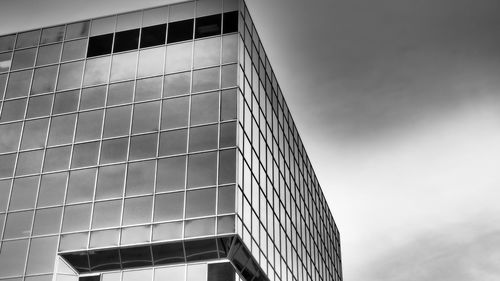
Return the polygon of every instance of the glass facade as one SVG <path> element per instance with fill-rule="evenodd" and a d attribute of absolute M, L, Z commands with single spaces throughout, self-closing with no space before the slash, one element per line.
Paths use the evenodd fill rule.
<path fill-rule="evenodd" d="M 241 280 L 342 280 L 339 234 L 260 40 L 244 2 L 236 0 L 197 0 L 24 32 L 0 36 L 0 281 L 71 280 Z"/>

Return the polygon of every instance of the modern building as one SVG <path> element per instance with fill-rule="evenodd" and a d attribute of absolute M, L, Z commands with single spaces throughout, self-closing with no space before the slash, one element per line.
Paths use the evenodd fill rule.
<path fill-rule="evenodd" d="M 198 0 L 0 36 L 0 281 L 134 280 L 205 281 L 261 280 L 342 281 L 339 234 L 259 37 L 244 2 L 236 0 Z"/>

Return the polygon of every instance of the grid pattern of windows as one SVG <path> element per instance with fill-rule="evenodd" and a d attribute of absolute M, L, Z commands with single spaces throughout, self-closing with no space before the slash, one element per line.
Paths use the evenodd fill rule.
<path fill-rule="evenodd" d="M 31 31 L 0 37 L 0 280 L 14 278 L 45 278 L 53 273 L 55 254 L 68 252 L 210 236 L 234 233 L 235 216 L 237 85 L 237 29 L 223 24 L 233 25 L 237 7 L 235 0 L 189 2 Z M 164 40 L 174 35 L 176 23 L 187 21 L 196 22 L 190 36 L 175 40 Z"/>

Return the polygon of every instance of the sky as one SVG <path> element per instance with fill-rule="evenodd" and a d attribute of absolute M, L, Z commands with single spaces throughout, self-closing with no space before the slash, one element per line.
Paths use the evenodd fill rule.
<path fill-rule="evenodd" d="M 340 231 L 344 276 L 344 281 L 404 281 L 437 280 L 444 281 L 500 281 L 500 106 L 500 2 L 496 0 L 272 0 L 249 0 L 248 5 L 259 33 Z M 129 0 L 86 1 L 67 0 L 0 0 L 0 34 L 131 10 L 171 2 L 156 0 L 133 1 Z"/>

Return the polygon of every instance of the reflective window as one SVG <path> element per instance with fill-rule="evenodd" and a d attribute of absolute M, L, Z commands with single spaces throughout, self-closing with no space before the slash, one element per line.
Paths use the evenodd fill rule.
<path fill-rule="evenodd" d="M 78 59 L 85 58 L 85 52 L 87 48 L 87 39 L 80 39 L 82 40 L 77 40 L 65 42 L 64 45 L 62 55 L 62 61 L 66 61 Z"/>
<path fill-rule="evenodd" d="M 73 205 L 64 207 L 64 212 L 62 230 L 64 232 L 69 232 L 74 231 L 85 230 L 89 229 L 90 221 L 91 210 L 92 204 L 83 204 L 79 205 Z"/>
<path fill-rule="evenodd" d="M 80 104 L 80 110 L 90 109 L 102 107 L 105 105 L 106 93 L 106 86 L 97 86 L 99 87 L 95 87 L 82 89 Z"/>
<path fill-rule="evenodd" d="M 237 32 L 238 30 L 238 12 L 236 11 L 232 11 L 234 12 L 228 12 L 223 14 L 223 27 L 224 25 L 223 33 L 228 33 Z"/>
<path fill-rule="evenodd" d="M 4 102 L 0 117 L 0 122 L 3 122 L 16 120 L 20 120 L 24 118 L 25 109 L 26 105 L 26 99 L 17 99 L 19 100 L 6 101 Z"/>
<path fill-rule="evenodd" d="M 221 96 L 221 121 L 227 120 L 231 120 L 236 119 L 236 115 L 237 99 L 236 92 L 235 88 L 230 90 L 226 90 L 222 91 Z"/>
<path fill-rule="evenodd" d="M 169 240 L 182 238 L 183 225 L 183 221 L 175 221 L 177 222 L 172 222 L 157 224 L 153 226 L 153 241 Z M 172 278 L 167 280 L 176 280 L 178 279 L 173 279 L 173 276 L 170 277 Z M 158 274 L 158 270 L 157 268 L 156 275 Z M 180 281 L 184 281 L 184 279 L 180 279 Z M 156 277 L 155 280 L 157 280 Z"/>
<path fill-rule="evenodd" d="M 152 273 L 153 273 L 152 269 L 141 269 L 143 270 L 138 270 L 124 271 L 123 274 L 122 280 L 125 281 L 147 280 L 151 280 L 152 278 Z"/>
<path fill-rule="evenodd" d="M 51 237 L 35 238 L 31 240 L 31 241 L 27 264 L 26 274 L 52 273 L 54 268 L 54 264 L 55 260 L 52 258 L 47 258 L 56 255 L 58 238 L 57 236 L 49 236 Z"/>
<path fill-rule="evenodd" d="M 213 235 L 215 231 L 214 229 L 215 227 L 215 220 L 212 218 L 207 218 L 203 219 L 189 220 L 185 221 L 185 237 L 191 237 L 209 235 Z M 196 280 L 198 279 L 192 279 L 194 280 L 192 281 Z"/>
<path fill-rule="evenodd" d="M 111 166 L 99 167 L 97 186 L 96 191 L 96 200 L 114 198 L 123 196 L 123 187 L 125 175 L 125 165 L 115 165 Z"/>
<path fill-rule="evenodd" d="M 115 35 L 115 39 L 114 43 L 113 52 L 119 52 L 138 49 L 139 37 L 139 29 L 132 29 L 134 30 L 129 30 L 118 32 Z"/>
<path fill-rule="evenodd" d="M 223 148 L 224 147 L 231 147 L 236 145 L 236 122 L 231 122 L 227 123 L 224 123 L 220 124 L 220 136 L 219 147 Z"/>
<path fill-rule="evenodd" d="M 160 194 L 156 196 L 155 200 L 154 221 L 156 222 L 161 221 L 181 219 L 183 218 L 184 206 L 184 192 L 178 192 L 176 193 Z"/>
<path fill-rule="evenodd" d="M 141 34 L 141 48 L 149 47 L 154 46 L 161 45 L 165 44 L 166 34 L 166 24 L 160 24 L 158 25 L 146 27 L 143 28 Z"/>
<path fill-rule="evenodd" d="M 218 14 L 214 15 L 196 18 L 195 38 L 200 38 L 217 35 L 221 34 L 221 25 L 222 23 L 221 18 L 221 14 Z"/>
<path fill-rule="evenodd" d="M 193 19 L 189 19 L 187 20 L 186 20 L 174 22 L 169 23 L 168 30 L 167 43 L 173 43 L 188 40 L 192 40 L 193 38 Z"/>
<path fill-rule="evenodd" d="M 31 94 L 38 94 L 42 93 L 53 92 L 55 88 L 55 85 L 57 73 L 57 66 L 48 66 L 50 67 L 37 68 L 34 73 L 33 84 L 31 90 Z"/>
<path fill-rule="evenodd" d="M 5 86 L 7 82 L 6 79 L 7 81 L 7 74 L 0 74 L 0 99 L 3 99 L 4 97 L 5 90 Z"/>
<path fill-rule="evenodd" d="M 110 17 L 105 17 L 92 20 L 90 34 L 92 36 L 98 35 L 115 32 L 116 16 L 108 16 Z"/>
<path fill-rule="evenodd" d="M 55 208 L 41 209 L 36 210 L 34 225 L 33 230 L 33 235 L 55 234 L 59 232 L 62 215 L 62 207 Z"/>
<path fill-rule="evenodd" d="M 57 90 L 61 90 L 73 88 L 78 88 L 81 84 L 83 68 L 83 61 L 76 61 L 78 62 L 73 62 L 60 65 L 59 75 L 57 87 Z"/>
<path fill-rule="evenodd" d="M 225 36 L 222 37 L 222 63 L 224 63 L 237 62 L 238 40 L 238 36 L 235 34 L 231 35 Z"/>
<path fill-rule="evenodd" d="M 128 138 L 120 138 L 116 139 L 106 140 L 102 142 L 100 161 L 101 164 L 104 164 L 125 161 L 127 158 Z"/>
<path fill-rule="evenodd" d="M 38 187 L 39 177 L 35 176 L 36 177 L 19 178 L 15 179 L 12 191 L 9 208 L 10 211 L 17 210 L 33 208 L 35 207 L 35 203 L 36 195 Z"/>
<path fill-rule="evenodd" d="M 13 180 L 4 180 L 0 181 L 0 213 L 3 212 L 5 212 L 7 209 L 7 203 L 10 198 L 9 197 L 10 189 L 12 181 Z M 3 221 L 1 221 L 2 228 L 0 228 L 0 230 L 3 230 Z"/>
<path fill-rule="evenodd" d="M 40 173 L 41 169 L 42 160 L 43 154 L 43 150 L 35 150 L 37 151 L 32 151 L 24 152 L 20 153 L 18 158 L 16 170 L 16 175 L 25 175 L 29 174 Z"/>
<path fill-rule="evenodd" d="M 140 12 L 134 12 L 123 14 L 118 15 L 117 18 L 116 30 L 119 31 L 126 30 L 139 27 L 141 24 L 142 15 L 142 11 L 138 11 Z"/>
<path fill-rule="evenodd" d="M 36 64 L 37 66 L 42 65 L 48 64 L 55 63 L 59 62 L 59 59 L 62 45 L 60 44 L 51 44 L 53 45 L 48 45 L 39 47 L 38 52 Z"/>
<path fill-rule="evenodd" d="M 218 194 L 218 207 L 217 212 L 218 214 L 229 213 L 233 213 L 235 210 L 235 187 L 231 185 L 232 186 L 229 186 L 219 187 Z"/>
<path fill-rule="evenodd" d="M 140 51 L 139 56 L 138 73 L 138 77 L 150 76 L 163 74 L 163 69 L 165 49 L 163 46 L 158 48 L 154 48 Z"/>
<path fill-rule="evenodd" d="M 191 72 L 184 72 L 182 73 L 178 73 L 165 76 L 164 87 L 164 97 L 170 97 L 180 95 L 189 94 L 190 90 L 191 78 Z"/>
<path fill-rule="evenodd" d="M 24 32 L 18 34 L 16 42 L 16 48 L 21 48 L 30 47 L 38 45 L 39 40 L 40 36 L 40 30 L 34 30 L 32 31 Z"/>
<path fill-rule="evenodd" d="M 109 137 L 125 135 L 129 133 L 130 126 L 131 112 L 131 106 L 122 106 L 120 107 L 110 108 L 106 110 L 106 113 L 104 129 L 104 137 Z"/>
<path fill-rule="evenodd" d="M 98 228 L 120 226 L 120 221 L 122 204 L 122 200 L 113 200 L 111 201 L 99 202 L 95 203 L 94 208 L 92 224 L 92 228 Z"/>
<path fill-rule="evenodd" d="M 13 175 L 16 156 L 16 154 L 10 154 L 6 155 L 0 155 L 0 178 L 6 177 L 10 177 Z"/>
<path fill-rule="evenodd" d="M 175 157 L 162 159 L 161 158 L 158 162 L 157 187 L 156 190 L 159 191 L 167 191 L 180 189 L 184 189 L 185 183 L 186 160 L 186 156 Z"/>
<path fill-rule="evenodd" d="M 83 21 L 85 22 L 81 22 L 69 24 L 67 26 L 65 37 L 66 40 L 89 36 L 88 35 L 89 29 L 90 24 L 89 21 Z"/>
<path fill-rule="evenodd" d="M 152 207 L 152 196 L 146 196 L 148 197 L 131 198 L 125 199 L 125 203 L 123 217 L 123 225 L 127 225 L 144 223 L 148 223 L 151 221 Z"/>
<path fill-rule="evenodd" d="M 130 144 L 130 154 L 129 159 L 132 160 L 142 159 L 154 157 L 156 156 L 157 144 L 157 138 L 158 138 L 156 133 L 150 134 L 131 137 Z"/>
<path fill-rule="evenodd" d="M 200 40 L 196 40 L 194 46 L 194 68 L 198 68 L 207 66 L 211 66 L 215 65 L 220 64 L 221 42 L 221 37 L 217 37 L 213 38 Z"/>
<path fill-rule="evenodd" d="M 170 73 L 174 72 L 190 70 L 191 69 L 192 53 L 192 48 L 193 42 L 186 42 L 186 43 L 171 45 L 167 46 L 166 51 L 166 63 L 165 67 L 166 73 Z"/>
<path fill-rule="evenodd" d="M 113 84 L 112 83 L 109 87 L 107 104 L 110 105 L 114 105 L 127 103 L 132 102 L 134 89 L 134 82 L 132 81 L 127 81 L 129 82 L 125 82 Z"/>
<path fill-rule="evenodd" d="M 18 149 L 19 142 L 21 134 L 22 122 L 12 123 L 8 124 L 0 125 L 0 153 L 15 151 Z"/>
<path fill-rule="evenodd" d="M 192 96 L 191 105 L 191 124 L 194 125 L 206 123 L 215 122 L 218 120 L 219 102 L 219 92 L 212 92 L 207 94 L 195 95 Z"/>
<path fill-rule="evenodd" d="M 62 205 L 64 198 L 68 173 L 64 171 L 63 173 L 59 173 L 43 175 L 42 176 L 39 194 L 37 204 L 38 207 L 41 207 L 57 205 Z"/>
<path fill-rule="evenodd" d="M 70 143 L 72 142 L 74 132 L 74 128 L 76 119 L 76 114 L 70 114 L 72 115 L 57 116 L 52 118 L 50 128 L 48 145 L 54 145 Z"/>
<path fill-rule="evenodd" d="M 160 133 L 160 148 L 159 154 L 160 156 L 178 154 L 186 152 L 187 140 L 187 130 L 183 129 L 181 130 L 177 130 Z"/>
<path fill-rule="evenodd" d="M 187 266 L 187 276 L 186 281 L 191 281 L 206 280 L 207 278 L 207 264 L 191 264 Z"/>
<path fill-rule="evenodd" d="M 135 77 L 136 64 L 137 58 L 137 52 L 132 52 L 130 53 L 119 54 L 113 56 L 112 60 L 111 77 L 111 81 L 115 81 L 122 80 L 131 79 Z"/>
<path fill-rule="evenodd" d="M 65 28 L 63 24 L 60 26 L 52 27 L 48 28 L 44 28 L 42 31 L 42 35 L 41 37 L 40 44 L 44 44 L 48 43 L 59 42 L 63 40 Z"/>
<path fill-rule="evenodd" d="M 9 81 L 7 85 L 6 91 L 5 98 L 11 98 L 18 97 L 27 96 L 29 91 L 29 87 L 33 70 L 26 70 L 24 71 L 14 72 L 10 74 Z"/>
<path fill-rule="evenodd" d="M 178 21 L 186 19 L 194 18 L 195 14 L 194 15 L 195 8 L 194 1 L 190 1 L 188 2 L 182 3 L 170 6 L 170 14 L 169 21 Z"/>
<path fill-rule="evenodd" d="M 235 231 L 235 222 L 234 215 L 230 215 L 232 216 L 224 216 L 218 217 L 217 222 L 217 234 L 230 233 L 234 233 Z"/>
<path fill-rule="evenodd" d="M 188 122 L 189 98 L 187 97 L 180 97 L 182 98 L 169 99 L 163 101 L 162 112 L 162 118 L 161 129 L 167 129 L 172 128 L 183 127 L 187 126 Z"/>
<path fill-rule="evenodd" d="M 152 102 L 137 104 L 134 105 L 134 111 L 132 129 L 132 133 L 149 132 L 158 130 L 158 123 L 160 107 L 160 101 L 156 102 Z"/>
<path fill-rule="evenodd" d="M 0 53 L 0 72 L 3 72 L 8 71 L 12 63 L 12 53 L 10 52 L 6 53 Z"/>
<path fill-rule="evenodd" d="M 25 240 L 7 241 L 2 242 L 2 253 L 0 256 L 0 277 L 18 276 L 23 275 L 27 252 L 29 240 Z"/>
<path fill-rule="evenodd" d="M 85 169 L 83 170 L 70 171 L 70 175 L 67 194 L 66 203 L 74 203 L 86 201 L 91 201 L 93 197 L 96 173 L 96 169 Z"/>
<path fill-rule="evenodd" d="M 155 277 L 154 281 L 160 281 L 164 280 L 175 281 L 185 281 L 185 266 L 174 266 L 170 267 L 158 268 L 155 271 Z"/>
<path fill-rule="evenodd" d="M 214 67 L 216 68 L 211 68 L 199 70 L 193 72 L 193 80 L 192 91 L 195 92 L 211 90 L 219 88 L 219 67 Z"/>
<path fill-rule="evenodd" d="M 212 149 L 216 149 L 218 144 L 218 125 L 210 125 L 208 126 L 194 127 L 190 128 L 189 147 L 189 151 L 192 152 L 205 150 Z"/>
<path fill-rule="evenodd" d="M 89 232 L 85 232 L 83 233 L 69 234 L 65 235 L 61 235 L 61 238 L 59 248 L 60 251 L 64 251 L 84 249 L 87 247 L 88 233 Z"/>
<path fill-rule="evenodd" d="M 15 35 L 8 35 L 4 36 L 0 36 L 0 52 L 3 51 L 8 51 L 13 49 L 14 45 Z"/>
<path fill-rule="evenodd" d="M 75 145 L 74 147 L 72 163 L 71 167 L 74 168 L 88 166 L 97 165 L 97 158 L 99 150 L 99 142 L 90 142 L 92 143 L 87 143 Z"/>
<path fill-rule="evenodd" d="M 214 185 L 216 184 L 217 170 L 217 152 L 208 152 L 199 154 L 189 155 L 188 166 L 188 174 L 187 187 L 190 188 L 194 187 Z"/>
<path fill-rule="evenodd" d="M 223 279 L 223 280 L 228 281 L 235 281 L 235 271 L 231 263 L 214 263 L 212 264 L 208 264 L 208 271 L 207 275 L 208 277 L 207 281 L 215 281 Z"/>
<path fill-rule="evenodd" d="M 78 114 L 78 119 L 76 137 L 76 141 L 80 141 L 91 140 L 100 138 L 102 128 L 103 110 L 98 110 L 94 111 L 83 112 Z"/>
<path fill-rule="evenodd" d="M 224 150 L 220 151 L 219 158 L 219 184 L 230 183 L 231 183 L 235 182 L 236 176 L 236 153 L 234 149 L 230 149 L 232 150 Z"/>
<path fill-rule="evenodd" d="M 216 197 L 216 188 L 210 188 L 208 189 L 200 189 L 187 192 L 186 197 L 186 218 L 202 216 L 215 215 Z"/>
<path fill-rule="evenodd" d="M 222 7 L 222 1 L 220 0 L 204 0 L 206 1 L 202 1 L 196 2 L 196 16 L 198 17 L 221 13 Z"/>
<path fill-rule="evenodd" d="M 44 165 L 43 170 L 45 172 L 49 171 L 64 170 L 69 168 L 69 164 L 71 151 L 71 146 L 64 146 L 60 147 L 51 148 L 47 149 L 44 161 Z"/>
<path fill-rule="evenodd" d="M 94 85 L 99 84 L 107 83 L 109 74 L 109 70 L 110 58 L 109 56 L 105 57 L 97 58 L 87 60 L 84 77 L 84 86 Z"/>
<path fill-rule="evenodd" d="M 4 239 L 17 238 L 26 237 L 30 236 L 31 232 L 31 228 L 33 217 L 33 210 L 28 211 L 18 212 L 8 213 L 5 226 Z"/>
<path fill-rule="evenodd" d="M 104 35 L 90 37 L 89 40 L 87 53 L 87 57 L 91 57 L 109 54 L 111 53 L 111 51 L 113 40 L 113 34 L 106 34 Z"/>
<path fill-rule="evenodd" d="M 112 229 L 110 230 L 94 231 L 91 233 L 90 240 L 90 246 L 88 247 L 92 247 L 117 246 L 118 244 L 118 238 L 120 230 L 118 229 Z"/>
<path fill-rule="evenodd" d="M 38 148 L 44 148 L 47 134 L 49 118 L 44 119 L 39 119 L 31 121 L 26 121 L 25 123 L 22 141 L 21 144 L 21 149 Z"/>
<path fill-rule="evenodd" d="M 53 110 L 53 114 L 56 114 L 76 111 L 77 109 L 78 103 L 78 99 L 79 91 L 77 90 L 71 90 L 73 91 L 69 91 L 60 93 L 56 93 L 55 98 Z"/>
<path fill-rule="evenodd" d="M 223 88 L 228 87 L 232 87 L 237 85 L 237 64 L 230 64 L 232 65 L 228 65 L 222 66 L 221 75 L 221 87 Z"/>
<path fill-rule="evenodd" d="M 154 8 L 146 10 L 143 11 L 142 25 L 145 26 L 150 26 L 165 23 L 167 20 L 169 10 L 169 6 L 164 6 L 162 7 Z"/>
<path fill-rule="evenodd" d="M 128 171 L 126 191 L 126 196 L 130 196 L 144 194 L 149 194 L 153 193 L 154 185 L 155 161 L 146 161 L 140 162 L 130 163 L 128 167 Z"/>
<path fill-rule="evenodd" d="M 154 78 L 149 78 L 145 79 L 137 80 L 135 96 L 135 100 L 137 101 L 141 101 L 160 98 L 161 97 L 162 77 L 152 77 Z"/>
<path fill-rule="evenodd" d="M 150 226 L 136 226 L 138 227 L 134 227 L 124 228 L 122 229 L 121 238 L 121 243 L 122 245 L 139 243 L 149 242 L 150 240 Z"/>

